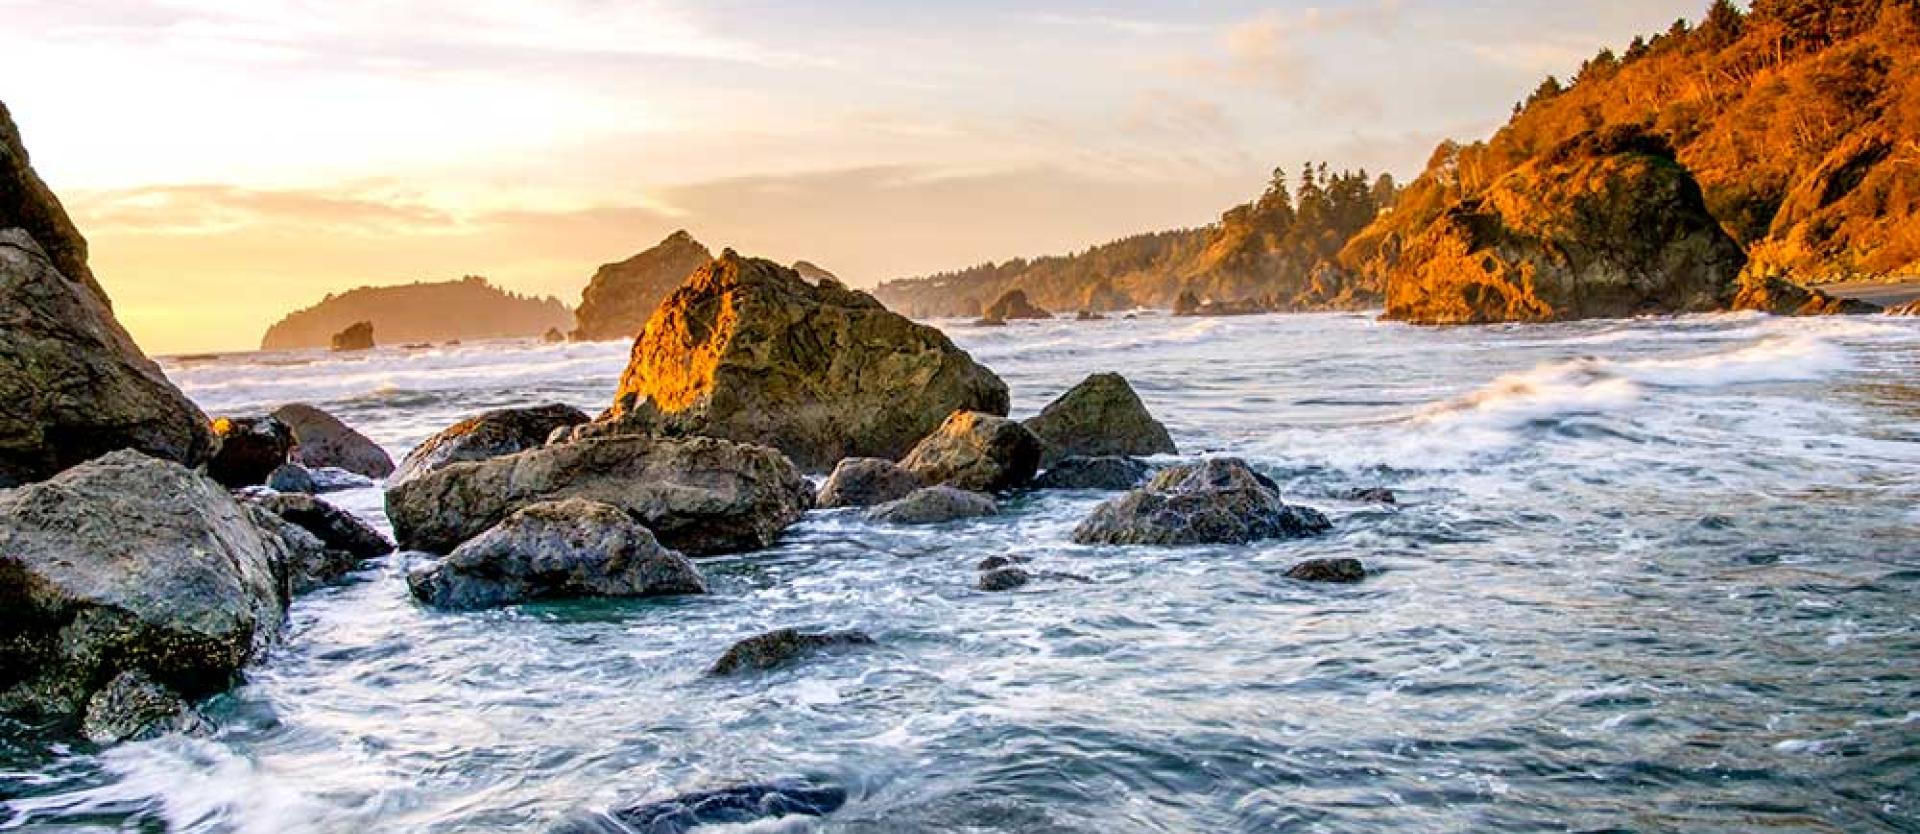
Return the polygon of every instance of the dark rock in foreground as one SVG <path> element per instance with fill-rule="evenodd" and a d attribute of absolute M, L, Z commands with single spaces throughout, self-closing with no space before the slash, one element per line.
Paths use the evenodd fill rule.
<path fill-rule="evenodd" d="M 256 524 L 249 512 L 216 483 L 176 464 L 121 450 L 72 469 L 48 481 L 0 493 L 0 711 L 61 718 L 77 717 L 92 696 L 121 673 L 138 671 L 180 696 L 195 698 L 225 689 L 240 668 L 260 655 L 278 633 L 286 606 L 285 566 L 290 556 L 286 540 Z"/>
<path fill-rule="evenodd" d="M 877 458 L 847 458 L 837 464 L 817 494 L 816 505 L 821 508 L 850 507 L 868 507 L 897 500 L 926 485 L 920 477 L 891 461 Z"/>
<path fill-rule="evenodd" d="M 1341 583 L 1356 583 L 1364 580 L 1366 575 L 1365 567 L 1359 560 L 1351 558 L 1316 558 L 1297 563 L 1287 571 L 1286 576 L 1299 581 Z"/>
<path fill-rule="evenodd" d="M 862 631 L 843 631 L 819 633 L 804 633 L 790 627 L 766 633 L 740 641 L 731 646 L 709 670 L 709 674 L 715 676 L 728 676 L 750 671 L 770 670 L 823 650 L 841 647 L 875 645 L 876 641 Z"/>
<path fill-rule="evenodd" d="M 290 403 L 274 409 L 270 414 L 292 430 L 295 443 L 294 460 L 312 469 L 336 468 L 374 479 L 385 478 L 394 471 L 394 463 L 386 451 L 367 437 L 321 409 L 302 403 Z"/>
<path fill-rule="evenodd" d="M 273 471 L 285 464 L 294 444 L 293 433 L 275 418 L 269 417 L 233 418 L 223 417 L 213 421 L 212 429 L 220 444 L 207 465 L 208 475 L 229 488 L 263 485 Z"/>
<path fill-rule="evenodd" d="M 90 741 L 99 744 L 144 740 L 175 732 L 199 735 L 209 733 L 211 728 L 192 706 L 177 694 L 155 682 L 145 673 L 137 669 L 119 674 L 89 698 L 81 725 L 81 734 Z"/>
<path fill-rule="evenodd" d="M 352 324 L 330 338 L 330 350 L 338 352 L 361 351 L 375 348 L 373 324 L 368 321 L 361 321 Z"/>
<path fill-rule="evenodd" d="M 1171 467 L 1157 474 L 1147 486 L 1101 504 L 1074 531 L 1073 540 L 1080 544 L 1179 545 L 1212 543 L 1243 544 L 1261 539 L 1302 537 L 1326 531 L 1332 527 L 1324 515 L 1310 508 L 1285 504 L 1279 496 L 1277 486 L 1236 458 L 1215 458 L 1198 463 Z"/>
<path fill-rule="evenodd" d="M 1077 456 L 1060 459 L 1043 472 L 1034 482 L 1035 489 L 1120 491 L 1133 489 L 1146 479 L 1151 469 L 1145 462 L 1129 457 L 1116 456 L 1084 457 Z"/>
<path fill-rule="evenodd" d="M 1165 427 L 1153 418 L 1129 383 L 1118 373 L 1093 374 L 1066 392 L 1023 424 L 1045 444 L 1044 465 L 1069 456 L 1141 456 L 1177 453 L 1177 448 Z"/>
<path fill-rule="evenodd" d="M 1004 566 L 985 572 L 980 576 L 977 586 L 979 590 L 993 592 L 1012 590 L 1027 585 L 1033 578 L 1032 574 L 1022 568 L 1011 566 Z"/>
<path fill-rule="evenodd" d="M 910 525 L 943 523 L 968 518 L 998 515 L 998 507 L 992 496 L 940 485 L 916 490 L 904 497 L 871 508 L 866 515 L 868 520 L 878 523 Z"/>
<path fill-rule="evenodd" d="M 1006 418 L 978 412 L 956 411 L 932 433 L 920 442 L 901 462 L 901 466 L 931 484 L 942 484 L 976 492 L 994 492 L 1027 486 L 1032 481 L 1042 455 L 1041 442 L 1021 424 Z"/>
<path fill-rule="evenodd" d="M 653 532 L 663 545 L 694 556 L 765 548 L 812 505 L 812 489 L 791 463 L 773 449 L 703 437 L 673 439 L 642 436 L 619 436 L 572 441 L 482 461 L 460 462 L 391 486 L 385 495 L 388 513 L 401 547 L 445 554 L 529 504 L 580 497 L 617 506 Z"/>
<path fill-rule="evenodd" d="M 390 479 L 390 484 L 397 484 L 458 462 L 484 460 L 542 447 L 555 430 L 589 422 L 589 416 L 576 408 L 561 404 L 549 404 L 539 406 L 490 410 L 461 421 L 423 441 L 406 455 Z"/>
<path fill-rule="evenodd" d="M 791 816 L 821 817 L 844 807 L 848 797 L 845 789 L 796 781 L 787 781 L 760 785 L 745 785 L 686 794 L 665 800 L 641 803 L 613 810 L 604 815 L 575 815 L 549 830 L 549 834 L 682 834 L 700 825 L 736 825 Z"/>
<path fill-rule="evenodd" d="M 421 601 L 439 608 L 474 609 L 541 599 L 584 597 L 640 597 L 706 593 L 706 585 L 698 569 L 682 555 L 660 546 L 654 535 L 617 507 L 580 498 L 529 505 L 479 536 L 457 547 L 448 557 L 415 570 L 406 577 L 412 594 Z"/>

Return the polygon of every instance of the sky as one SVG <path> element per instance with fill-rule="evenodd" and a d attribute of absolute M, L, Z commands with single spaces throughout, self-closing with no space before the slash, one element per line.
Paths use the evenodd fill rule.
<path fill-rule="evenodd" d="M 1202 225 L 1261 191 L 1270 171 L 1312 160 L 1411 179 L 1440 140 L 1485 137 L 1546 74 L 1571 75 L 1595 51 L 1700 15 L 1706 0 L 1359 0 L 1178 2 L 606 0 L 0 0 L 0 98 L 12 109 L 34 163 L 89 239 L 94 269 L 130 332 L 152 354 L 249 349 L 279 316 L 349 287 L 483 275 L 510 289 L 574 303 L 597 265 L 626 258 L 682 227 L 713 249 L 823 265 L 856 286 L 1005 258 L 1067 252 L 1136 232 Z"/>

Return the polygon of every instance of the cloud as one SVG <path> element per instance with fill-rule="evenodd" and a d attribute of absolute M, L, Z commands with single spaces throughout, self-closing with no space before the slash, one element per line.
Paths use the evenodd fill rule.
<path fill-rule="evenodd" d="M 1018 16 L 1021 21 L 1040 25 L 1067 28 L 1090 28 L 1130 35 L 1146 37 L 1188 33 L 1205 30 L 1200 24 L 1093 14 L 1031 13 Z"/>
<path fill-rule="evenodd" d="M 1315 7 L 1291 13 L 1270 9 L 1225 27 L 1217 36 L 1216 49 L 1204 55 L 1190 55 L 1174 62 L 1177 74 L 1214 80 L 1286 96 L 1297 96 L 1318 77 L 1317 69 L 1302 41 L 1309 37 L 1321 37 L 1344 31 L 1362 31 L 1381 37 L 1398 22 L 1402 0 L 1379 0 L 1370 4 L 1327 10 Z"/>

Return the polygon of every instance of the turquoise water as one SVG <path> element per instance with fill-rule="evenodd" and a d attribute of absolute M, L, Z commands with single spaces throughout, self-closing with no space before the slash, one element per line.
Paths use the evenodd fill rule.
<path fill-rule="evenodd" d="M 1336 522 L 1327 537 L 1240 547 L 1145 549 L 1073 546 L 1067 534 L 1101 496 L 1055 492 L 1013 499 L 1003 516 L 926 529 L 876 528 L 845 512 L 814 512 L 770 551 L 702 562 L 715 593 L 677 601 L 553 603 L 471 614 L 426 612 L 405 595 L 405 554 L 371 562 L 347 583 L 297 600 L 284 645 L 237 690 L 206 705 L 219 733 L 97 749 L 0 739 L 0 830 L 243 832 L 536 832 L 571 810 L 793 775 L 846 786 L 852 800 L 830 818 L 754 824 L 744 830 L 1042 832 L 1917 831 L 1920 811 L 1920 321 L 1719 316 L 1467 329 L 1416 329 L 1351 314 L 1044 323 L 949 333 L 1008 381 L 1021 416 L 1095 370 L 1124 372 L 1187 453 L 1241 454 Z M 258 355 L 169 364 L 169 373 L 212 413 L 245 413 L 302 399 L 336 412 L 399 454 L 430 433 L 478 409 L 559 400 L 597 411 L 611 398 L 626 346 L 517 343 L 357 355 Z M 881 644 L 758 676 L 713 681 L 700 674 L 734 639 L 782 626 L 865 629 Z M 1093 582 L 1040 582 L 1004 595 L 972 590 L 978 559 L 1009 552 Z M 1375 572 L 1360 586 L 1307 586 L 1281 576 L 1296 560 L 1356 556 Z M 1393 509 L 1330 498 L 1354 486 L 1390 486 L 1401 498 Z M 377 490 L 338 497 L 382 525 Z"/>

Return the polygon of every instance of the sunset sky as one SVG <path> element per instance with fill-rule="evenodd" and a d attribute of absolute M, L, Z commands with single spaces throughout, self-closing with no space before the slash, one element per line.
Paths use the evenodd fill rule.
<path fill-rule="evenodd" d="M 630 256 L 682 226 L 711 247 L 822 264 L 857 284 L 1011 257 L 1067 251 L 1136 231 L 1203 224 L 1259 191 L 1269 169 L 1312 159 L 1411 177 L 1441 138 L 1485 136 L 1546 73 L 1569 74 L 1595 50 L 1700 14 L 1706 0 L 1357 0 L 1353 2 L 822 2 L 611 2 L 607 0 L 244 0 L 0 0 L 0 97 L 13 109 L 35 163 L 92 242 L 94 267 L 129 329 L 151 353 L 251 348 L 279 315 L 351 286 L 485 275 L 516 291 L 557 295 L 572 305 L 596 265 Z"/>

